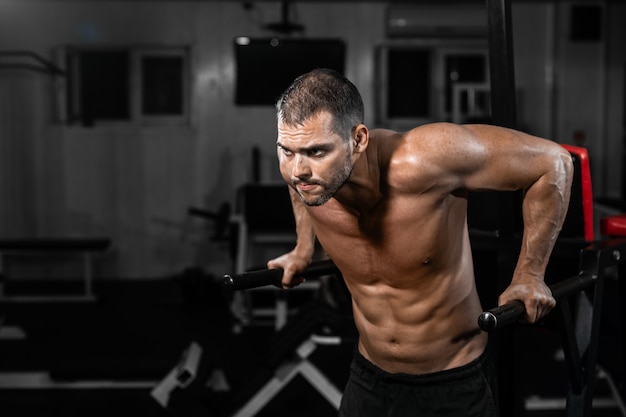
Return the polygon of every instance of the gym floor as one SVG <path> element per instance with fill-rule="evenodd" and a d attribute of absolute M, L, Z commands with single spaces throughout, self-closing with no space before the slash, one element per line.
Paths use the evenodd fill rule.
<path fill-rule="evenodd" d="M 234 333 L 227 299 L 213 278 L 182 275 L 163 280 L 96 282 L 95 291 L 98 296 L 95 302 L 0 303 L 0 315 L 4 320 L 0 340 L 0 414 L 4 417 L 57 416 L 108 416 L 121 412 L 144 417 L 173 416 L 227 416 L 265 381 L 264 365 L 270 355 L 274 332 L 270 326 L 244 327 L 241 332 Z M 562 363 L 553 359 L 559 343 L 553 335 L 527 330 L 518 337 L 526 345 L 519 351 L 527 353 L 515 363 L 520 378 L 519 388 L 529 404 L 541 404 L 540 399 L 561 397 L 566 389 L 566 377 Z M 335 409 L 303 379 L 297 377 L 260 411 L 258 417 L 303 416 L 332 416 Z M 151 395 L 151 390 L 180 362 L 182 354 L 193 341 L 199 344 L 203 353 L 198 376 L 188 388 L 172 392 L 168 407 L 164 409 Z M 352 350 L 351 345 L 321 347 L 309 358 L 339 388 L 345 383 Z M 620 367 L 616 332 L 608 328 L 601 345 L 601 363 L 610 372 Z M 550 411 L 544 410 L 520 411 L 520 416 L 539 417 L 564 416 L 566 411 L 558 408 Z M 610 404 L 594 409 L 593 416 L 620 417 L 619 409 Z M 600 378 L 596 387 L 598 406 L 611 395 L 605 380 Z M 38 284 L 37 291 L 57 291 L 60 283 L 50 283 L 48 288 Z M 23 329 L 24 337 L 15 338 L 7 331 L 12 328 Z M 32 289 L 15 287 L 10 291 L 17 292 Z M 43 374 L 47 379 L 36 379 Z"/>

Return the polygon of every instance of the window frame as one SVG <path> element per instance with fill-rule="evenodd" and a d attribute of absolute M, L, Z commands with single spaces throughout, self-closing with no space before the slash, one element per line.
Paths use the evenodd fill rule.
<path fill-rule="evenodd" d="M 482 39 L 391 39 L 378 44 L 376 48 L 376 71 L 375 76 L 376 80 L 375 99 L 376 107 L 375 111 L 376 123 L 385 127 L 398 130 L 406 130 L 418 125 L 438 121 L 451 121 L 454 116 L 453 111 L 447 111 L 445 107 L 446 94 L 445 63 L 446 57 L 462 55 L 483 55 L 485 59 L 485 84 L 489 85 L 489 73 L 488 46 L 486 40 Z M 389 75 L 388 62 L 389 51 L 398 49 L 409 51 L 430 51 L 430 87 L 428 95 L 430 115 L 423 117 L 418 116 L 398 117 L 388 116 L 388 83 L 387 79 Z"/>
<path fill-rule="evenodd" d="M 190 103 L 190 67 L 191 55 L 190 48 L 186 46 L 147 46 L 105 45 L 93 46 L 71 45 L 56 49 L 55 60 L 61 68 L 65 68 L 67 76 L 60 79 L 56 89 L 57 117 L 60 123 L 69 127 L 74 126 L 90 127 L 99 126 L 182 126 L 189 125 L 191 108 Z M 73 114 L 80 114 L 80 71 L 78 67 L 78 60 L 81 53 L 106 52 L 109 51 L 124 51 L 128 53 L 128 85 L 129 115 L 128 119 L 118 119 L 110 120 L 102 119 L 86 120 Z M 147 57 L 178 57 L 182 58 L 181 79 L 181 114 L 155 115 L 145 114 L 142 109 L 143 91 L 143 75 L 142 60 Z M 73 113 L 78 105 L 77 113 Z"/>

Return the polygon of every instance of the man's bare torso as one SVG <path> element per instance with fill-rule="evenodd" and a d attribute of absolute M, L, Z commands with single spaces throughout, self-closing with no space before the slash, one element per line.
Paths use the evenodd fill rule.
<path fill-rule="evenodd" d="M 482 310 L 476 293 L 466 219 L 466 201 L 464 193 L 458 193 L 440 181 L 436 170 L 430 170 L 428 161 L 423 161 L 417 181 L 405 182 L 402 170 L 406 168 L 402 161 L 402 139 L 398 137 L 380 137 L 385 131 L 372 131 L 369 157 L 381 166 L 381 198 L 372 206 L 358 211 L 333 199 L 322 206 L 307 208 L 318 238 L 324 249 L 340 269 L 352 295 L 355 322 L 360 334 L 359 350 L 369 360 L 386 371 L 416 374 L 433 372 L 463 365 L 478 357 L 484 351 L 487 336 L 479 331 L 476 320 Z M 389 146 L 391 140 L 398 142 L 398 146 Z"/>

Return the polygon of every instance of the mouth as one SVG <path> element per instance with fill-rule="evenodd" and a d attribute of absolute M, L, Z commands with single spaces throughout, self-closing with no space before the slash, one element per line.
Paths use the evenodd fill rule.
<path fill-rule="evenodd" d="M 295 185 L 298 190 L 306 192 L 311 190 L 318 186 L 318 184 L 312 183 L 305 183 L 299 182 L 295 184 Z"/>

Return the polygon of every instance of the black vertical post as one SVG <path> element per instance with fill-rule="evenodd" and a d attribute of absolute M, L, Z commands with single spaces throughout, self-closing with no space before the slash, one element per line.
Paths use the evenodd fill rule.
<path fill-rule="evenodd" d="M 626 147 L 626 61 L 624 61 L 622 68 L 623 87 L 622 96 L 622 106 L 623 110 L 622 119 L 622 162 L 622 187 L 621 196 L 622 200 L 626 199 Z"/>
<path fill-rule="evenodd" d="M 619 285 L 618 290 L 619 294 L 618 298 L 620 307 L 620 318 L 618 319 L 620 331 L 620 341 L 622 348 L 622 381 L 626 381 L 626 261 L 618 263 L 618 278 L 619 276 L 618 285 Z M 622 399 L 626 400 L 626 391 L 622 388 Z"/>
<path fill-rule="evenodd" d="M 491 112 L 491 123 L 495 125 L 517 129 L 517 107 L 511 15 L 510 0 L 486 0 L 486 7 L 488 26 L 490 80 Z M 481 192 L 470 194 L 470 201 L 468 215 L 469 227 L 496 232 L 500 235 L 509 236 L 521 232 L 523 226 L 521 206 L 522 192 Z"/>
<path fill-rule="evenodd" d="M 487 0 L 489 47 L 490 75 L 492 111 L 492 122 L 497 125 L 512 128 L 517 128 L 516 88 L 515 83 L 512 30 L 510 6 L 510 0 Z"/>
<path fill-rule="evenodd" d="M 486 0 L 488 19 L 491 111 L 492 124 L 515 129 L 517 128 L 517 112 L 511 16 L 510 0 Z M 521 192 L 503 193 L 495 193 L 496 198 L 491 198 L 499 207 L 496 229 L 502 234 L 509 234 L 518 232 L 522 230 L 521 211 Z"/>
<path fill-rule="evenodd" d="M 260 175 L 261 177 L 260 170 L 261 154 L 259 148 L 255 146 L 252 150 L 252 181 L 255 185 L 256 184 L 260 183 L 261 180 Z"/>
<path fill-rule="evenodd" d="M 517 129 L 517 112 L 510 0 L 486 0 L 486 7 L 488 15 L 488 28 L 491 95 L 491 118 L 494 125 Z M 495 354 L 496 365 L 498 369 L 500 410 L 502 416 L 519 416 L 523 414 L 523 402 L 519 392 L 517 373 L 515 365 L 516 351 L 516 330 L 512 328 L 489 339 Z M 497 229 L 504 235 L 512 235 L 522 228 L 521 211 L 521 193 L 488 193 L 480 199 L 497 207 Z M 502 292 L 510 281 L 511 274 L 514 269 L 516 254 L 509 248 L 503 248 L 498 251 L 496 268 L 498 293 Z"/>
<path fill-rule="evenodd" d="M 492 124 L 515 129 L 517 128 L 517 109 L 511 15 L 510 0 L 486 0 L 486 6 L 488 17 L 489 56 L 490 78 L 491 112 Z M 480 192 L 475 199 L 483 206 L 490 205 L 497 207 L 495 216 L 493 216 L 491 222 L 495 222 L 494 228 L 502 235 L 510 235 L 522 232 L 523 226 L 521 205 L 522 197 L 522 191 L 510 192 L 487 193 L 482 197 Z M 492 212 L 494 208 L 486 208 Z"/>

